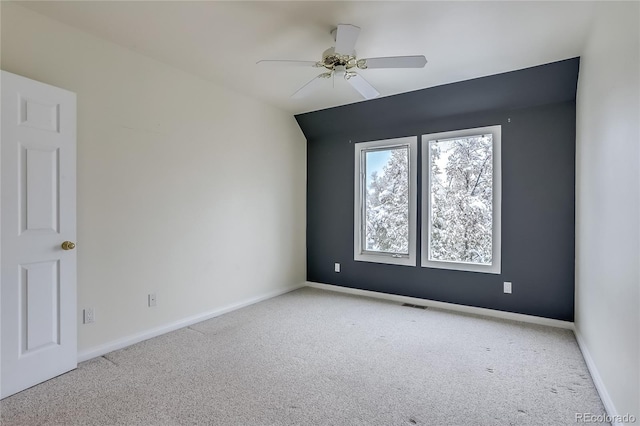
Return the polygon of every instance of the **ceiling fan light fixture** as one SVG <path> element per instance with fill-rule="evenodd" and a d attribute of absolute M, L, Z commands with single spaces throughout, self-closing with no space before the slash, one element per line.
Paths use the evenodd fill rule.
<path fill-rule="evenodd" d="M 348 71 L 346 72 L 345 73 L 344 78 L 347 80 L 351 79 L 353 77 L 357 76 L 357 73 L 352 71 Z"/>
<path fill-rule="evenodd" d="M 343 65 L 338 65 L 333 68 L 333 72 L 338 76 L 346 76 L 347 70 L 346 72 L 346 67 Z"/>

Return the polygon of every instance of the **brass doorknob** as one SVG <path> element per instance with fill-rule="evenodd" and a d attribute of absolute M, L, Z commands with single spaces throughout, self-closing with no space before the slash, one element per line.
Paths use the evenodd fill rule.
<path fill-rule="evenodd" d="M 63 250 L 73 250 L 75 247 L 75 243 L 68 241 L 64 241 L 61 246 Z"/>

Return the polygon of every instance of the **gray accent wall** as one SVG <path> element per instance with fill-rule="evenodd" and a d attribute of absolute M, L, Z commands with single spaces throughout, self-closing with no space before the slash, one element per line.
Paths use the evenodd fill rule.
<path fill-rule="evenodd" d="M 315 282 L 571 321 L 574 315 L 575 167 L 575 99 L 579 65 L 579 58 L 546 65 L 300 115 L 296 118 L 307 139 L 307 280 Z M 492 125 L 502 124 L 502 274 L 489 274 L 353 261 L 354 194 L 354 143 Z M 417 258 L 420 259 L 421 199 L 421 166 L 419 162 L 418 181 L 418 243 Z M 503 294 L 503 281 L 513 282 L 513 294 Z M 341 263 L 341 273 L 334 272 L 334 262 Z"/>

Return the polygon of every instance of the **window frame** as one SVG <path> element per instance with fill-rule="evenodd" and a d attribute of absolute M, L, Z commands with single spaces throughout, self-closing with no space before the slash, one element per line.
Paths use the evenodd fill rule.
<path fill-rule="evenodd" d="M 501 125 L 488 126 L 422 135 L 421 141 L 422 157 L 422 195 L 421 267 L 495 274 L 501 274 L 501 188 Z M 437 140 L 443 140 L 460 138 L 492 133 L 493 174 L 492 179 L 493 186 L 492 191 L 493 196 L 492 205 L 492 265 L 477 264 L 468 262 L 454 262 L 429 259 L 430 248 L 429 239 L 432 222 L 430 188 L 431 165 L 430 142 Z"/>
<path fill-rule="evenodd" d="M 362 142 L 355 143 L 354 196 L 354 260 L 358 261 L 409 266 L 416 266 L 417 222 L 417 202 L 418 136 L 413 136 L 397 138 Z M 408 255 L 387 253 L 381 253 L 364 250 L 363 238 L 364 234 L 364 187 L 366 167 L 363 154 L 370 150 L 380 150 L 385 148 L 389 149 L 401 146 L 407 146 L 409 150 L 409 175 L 408 179 L 409 187 L 409 236 L 409 246 Z"/>

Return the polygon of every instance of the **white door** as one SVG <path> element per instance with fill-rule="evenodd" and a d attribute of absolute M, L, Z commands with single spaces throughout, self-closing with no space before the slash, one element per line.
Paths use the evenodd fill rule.
<path fill-rule="evenodd" d="M 74 246 L 76 233 L 76 97 L 74 93 L 2 71 L 0 81 L 1 104 L 0 183 L 0 269 L 0 341 L 1 347 L 0 374 L 0 399 L 75 368 L 77 363 L 76 286 L 76 252 Z"/>

